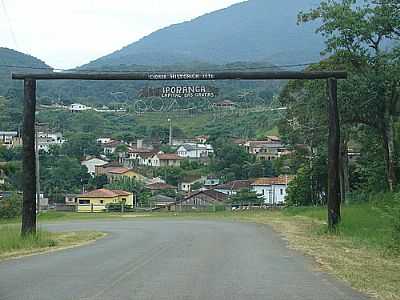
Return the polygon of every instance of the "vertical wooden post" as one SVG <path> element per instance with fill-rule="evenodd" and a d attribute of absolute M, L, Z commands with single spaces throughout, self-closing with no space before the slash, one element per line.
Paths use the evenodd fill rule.
<path fill-rule="evenodd" d="M 333 79 L 328 79 L 327 85 L 328 95 L 328 104 L 329 126 L 328 151 L 328 224 L 330 229 L 334 229 L 339 224 L 341 216 L 340 211 L 340 207 L 341 203 L 340 198 L 340 183 L 339 176 L 340 154 L 340 135 L 339 116 L 337 100 L 337 80 L 332 78 Z"/>
<path fill-rule="evenodd" d="M 21 234 L 24 235 L 36 233 L 36 166 L 35 159 L 36 155 L 35 150 L 35 121 L 36 99 L 36 80 L 24 79 L 24 102 L 23 125 L 22 137 L 23 139 L 23 197 L 22 222 Z"/>

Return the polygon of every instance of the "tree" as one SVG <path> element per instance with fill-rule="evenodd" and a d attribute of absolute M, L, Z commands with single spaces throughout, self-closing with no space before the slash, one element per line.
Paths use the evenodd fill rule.
<path fill-rule="evenodd" d="M 241 179 L 247 179 L 249 175 L 244 165 L 255 162 L 255 158 L 251 154 L 247 153 L 245 149 L 226 140 L 220 139 L 215 142 L 214 145 L 215 157 L 212 161 L 211 167 L 215 173 L 220 174 L 225 177 L 224 180 Z M 232 174 L 234 178 L 227 178 L 227 174 Z"/>
<path fill-rule="evenodd" d="M 21 215 L 22 207 L 22 196 L 15 193 L 12 194 L 1 201 L 0 202 L 0 219 L 6 219 L 13 218 L 17 217 Z"/>
<path fill-rule="evenodd" d="M 106 175 L 101 175 L 99 176 L 91 177 L 88 182 L 88 189 L 98 189 L 103 188 L 107 183 L 108 185 L 108 180 Z"/>
<path fill-rule="evenodd" d="M 242 204 L 240 203 L 249 204 L 262 204 L 263 202 L 263 198 L 257 195 L 257 193 L 249 190 L 250 189 L 241 189 L 236 195 L 232 196 L 229 200 L 230 203 L 235 204 Z"/>
<path fill-rule="evenodd" d="M 65 142 L 59 150 L 59 154 L 64 155 L 78 159 L 80 159 L 88 155 L 98 156 L 101 152 L 101 148 L 96 141 L 96 136 L 89 132 L 83 131 L 84 132 L 74 134 L 69 137 L 67 142 Z"/>
<path fill-rule="evenodd" d="M 132 178 L 121 178 L 123 179 L 115 180 L 111 183 L 106 185 L 105 187 L 109 189 L 115 189 L 122 190 L 133 193 L 136 200 L 140 205 L 145 205 L 145 206 L 149 205 L 149 198 L 151 197 L 151 193 L 145 190 L 145 188 L 144 184 L 140 181 L 136 180 Z"/>
<path fill-rule="evenodd" d="M 382 136 L 385 150 L 384 157 L 386 164 L 387 181 L 391 192 L 397 184 L 396 167 L 396 158 L 394 142 L 394 124 L 397 118 L 397 112 L 400 101 L 400 89 L 399 85 L 400 79 L 399 50 L 394 43 L 400 36 L 400 2 L 391 0 L 373 0 L 365 1 L 361 4 L 355 0 L 347 0 L 335 1 L 322 1 L 319 7 L 308 12 L 299 14 L 299 22 L 306 22 L 317 20 L 323 21 L 317 32 L 321 33 L 326 39 L 326 53 L 333 54 L 339 63 L 346 66 L 354 80 L 353 85 L 349 88 L 348 103 L 351 107 L 348 122 L 364 124 L 376 129 Z"/>
<path fill-rule="evenodd" d="M 161 177 L 162 178 L 169 184 L 177 187 L 180 182 L 181 184 L 184 174 L 183 170 L 179 167 L 160 167 L 162 168 L 157 168 L 155 171 L 155 176 Z"/>
<path fill-rule="evenodd" d="M 83 185 L 88 183 L 89 175 L 86 168 L 80 164 L 79 160 L 63 156 L 59 157 L 47 156 L 42 157 L 41 172 L 42 189 L 49 195 L 57 200 L 61 200 L 66 193 L 79 193 L 82 189 Z"/>

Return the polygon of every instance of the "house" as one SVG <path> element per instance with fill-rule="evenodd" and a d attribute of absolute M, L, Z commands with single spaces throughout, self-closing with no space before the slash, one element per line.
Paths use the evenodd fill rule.
<path fill-rule="evenodd" d="M 266 140 L 272 142 L 279 142 L 279 143 L 281 142 L 281 138 L 276 136 L 266 136 Z"/>
<path fill-rule="evenodd" d="M 88 157 L 87 159 L 81 162 L 81 165 L 86 166 L 87 170 L 88 168 L 88 172 L 93 178 L 96 174 L 96 166 L 103 166 L 109 163 L 108 162 L 108 161 L 94 157 Z"/>
<path fill-rule="evenodd" d="M 167 190 L 176 191 L 177 189 L 177 187 L 165 183 L 160 182 L 156 183 L 146 184 L 148 185 L 144 186 L 154 194 L 161 191 L 169 191 Z"/>
<path fill-rule="evenodd" d="M 203 190 L 192 194 L 181 200 L 176 202 L 171 208 L 171 210 L 180 210 L 203 209 L 207 209 L 210 207 L 215 207 L 215 205 L 220 205 L 224 203 L 229 197 L 229 196 L 223 193 L 213 190 Z"/>
<path fill-rule="evenodd" d="M 152 166 L 152 159 L 154 155 L 154 153 L 140 153 L 142 154 L 138 154 L 138 165 L 141 166 Z"/>
<path fill-rule="evenodd" d="M 193 186 L 196 185 L 204 185 L 206 179 L 205 177 L 199 176 L 193 175 L 195 176 L 186 176 L 178 186 L 179 190 L 184 192 L 189 193 L 193 191 Z"/>
<path fill-rule="evenodd" d="M 155 153 L 153 149 L 147 148 L 143 148 L 129 147 L 127 151 L 119 154 L 119 162 L 124 166 L 128 168 L 131 168 L 137 166 L 151 166 L 151 159 Z"/>
<path fill-rule="evenodd" d="M 91 107 L 89 107 L 83 104 L 77 103 L 73 103 L 75 104 L 71 104 L 68 108 L 70 112 L 77 112 L 86 111 L 91 109 Z"/>
<path fill-rule="evenodd" d="M 274 140 L 270 139 L 261 141 L 257 140 L 258 141 L 248 141 L 245 143 L 243 145 L 248 153 L 256 155 L 257 159 L 262 160 L 274 160 L 280 157 L 289 153 L 287 149 L 278 138 Z"/>
<path fill-rule="evenodd" d="M 220 184 L 220 179 L 217 177 L 212 175 L 208 175 L 210 176 L 207 176 L 205 180 L 204 185 L 207 188 L 211 188 L 216 186 Z"/>
<path fill-rule="evenodd" d="M 259 178 L 254 181 L 251 185 L 251 190 L 255 192 L 264 199 L 264 203 L 268 205 L 281 205 L 285 203 L 285 198 L 287 194 L 287 189 L 289 182 L 295 177 L 291 176 L 278 176 L 280 177 L 264 178 Z"/>
<path fill-rule="evenodd" d="M 63 145 L 66 141 L 63 137 L 62 133 L 57 133 L 39 132 L 37 136 L 38 147 L 39 151 L 49 152 L 51 146 L 59 146 Z"/>
<path fill-rule="evenodd" d="M 174 167 L 180 167 L 180 163 L 184 159 L 176 154 L 170 154 L 158 153 L 151 158 L 151 166 L 154 167 L 165 167 L 169 166 Z"/>
<path fill-rule="evenodd" d="M 236 104 L 233 102 L 229 100 L 224 100 L 213 104 L 214 107 L 220 109 L 234 109 L 236 108 Z"/>
<path fill-rule="evenodd" d="M 99 144 L 106 144 L 111 142 L 112 140 L 111 138 L 103 137 L 101 138 L 99 138 L 95 141 Z"/>
<path fill-rule="evenodd" d="M 114 154 L 116 150 L 119 145 L 121 145 L 125 144 L 120 141 L 111 140 L 110 142 L 103 144 L 102 143 L 103 149 L 103 153 L 107 155 Z"/>
<path fill-rule="evenodd" d="M 151 203 L 152 207 L 154 207 L 158 209 L 164 209 L 171 210 L 171 206 L 175 204 L 175 199 L 164 195 L 158 194 L 159 195 L 155 195 L 149 198 L 149 202 Z"/>
<path fill-rule="evenodd" d="M 77 204 L 77 199 L 78 195 L 74 194 L 67 194 L 66 196 L 65 194 L 64 202 L 65 200 L 65 205 L 70 206 L 78 205 Z"/>
<path fill-rule="evenodd" d="M 118 203 L 123 203 L 128 206 L 133 206 L 134 203 L 133 198 L 133 193 L 128 192 L 120 190 L 97 189 L 93 191 L 82 194 L 77 196 L 77 212 L 103 212 L 106 208 L 107 204 Z"/>
<path fill-rule="evenodd" d="M 5 185 L 6 176 L 4 170 L 0 169 L 0 186 L 3 185 Z"/>
<path fill-rule="evenodd" d="M 158 177 L 154 177 L 154 178 L 149 179 L 145 182 L 149 185 L 149 184 L 160 183 L 166 183 L 165 180 L 161 179 L 163 178 Z"/>
<path fill-rule="evenodd" d="M 184 158 L 195 159 L 206 158 L 215 152 L 214 151 L 212 145 L 208 144 L 202 144 L 186 143 L 188 144 L 184 144 L 177 149 L 177 155 Z"/>
<path fill-rule="evenodd" d="M 210 136 L 204 135 L 199 135 L 201 136 L 196 136 L 195 139 L 198 143 L 204 144 L 208 141 L 209 137 Z"/>
<path fill-rule="evenodd" d="M 244 189 L 250 189 L 251 187 L 252 181 L 248 180 L 236 180 L 223 184 L 219 185 L 213 188 L 214 190 L 225 194 L 231 196 L 231 195 L 235 195 L 240 191 Z"/>
<path fill-rule="evenodd" d="M 0 131 L 0 145 L 2 145 L 6 147 L 7 148 L 11 148 L 13 147 L 22 145 L 22 138 L 20 138 L 18 132 L 16 131 Z"/>
<path fill-rule="evenodd" d="M 96 176 L 105 175 L 107 178 L 109 182 L 113 182 L 115 180 L 119 180 L 124 178 L 128 178 L 133 179 L 140 181 L 147 181 L 147 178 L 133 169 L 117 166 L 113 166 L 110 164 L 106 164 L 108 165 L 99 166 L 95 166 L 95 172 Z"/>

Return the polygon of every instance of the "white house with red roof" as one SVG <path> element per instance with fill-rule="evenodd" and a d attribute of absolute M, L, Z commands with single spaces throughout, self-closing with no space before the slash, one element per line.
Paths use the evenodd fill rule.
<path fill-rule="evenodd" d="M 287 189 L 289 182 L 295 177 L 286 175 L 284 176 L 275 177 L 267 178 L 261 178 L 255 179 L 251 186 L 251 190 L 255 192 L 264 199 L 264 203 L 268 205 L 281 205 L 285 203 L 285 198 L 287 194 Z"/>

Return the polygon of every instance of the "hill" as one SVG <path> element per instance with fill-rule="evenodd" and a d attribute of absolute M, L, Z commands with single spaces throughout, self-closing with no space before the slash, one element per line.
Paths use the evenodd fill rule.
<path fill-rule="evenodd" d="M 51 68 L 42 61 L 34 57 L 8 48 L 0 47 L 0 95 L 6 95 L 10 93 L 10 89 L 21 89 L 21 82 L 11 80 L 11 73 L 14 72 L 32 71 L 39 72 L 44 68 L 51 70 Z M 33 68 L 35 69 L 29 69 L 26 67 Z"/>
<path fill-rule="evenodd" d="M 95 68 L 107 66 L 134 65 L 169 65 L 179 63 L 203 62 L 215 64 L 224 64 L 237 61 L 248 62 L 269 62 L 275 64 L 287 64 L 318 60 L 323 46 L 323 38 L 315 33 L 316 24 L 297 25 L 297 14 L 302 10 L 307 10 L 317 4 L 315 0 L 282 0 L 278 1 L 268 0 L 249 0 L 202 16 L 187 22 L 173 25 L 159 30 L 115 52 L 100 58 L 82 67 Z"/>

